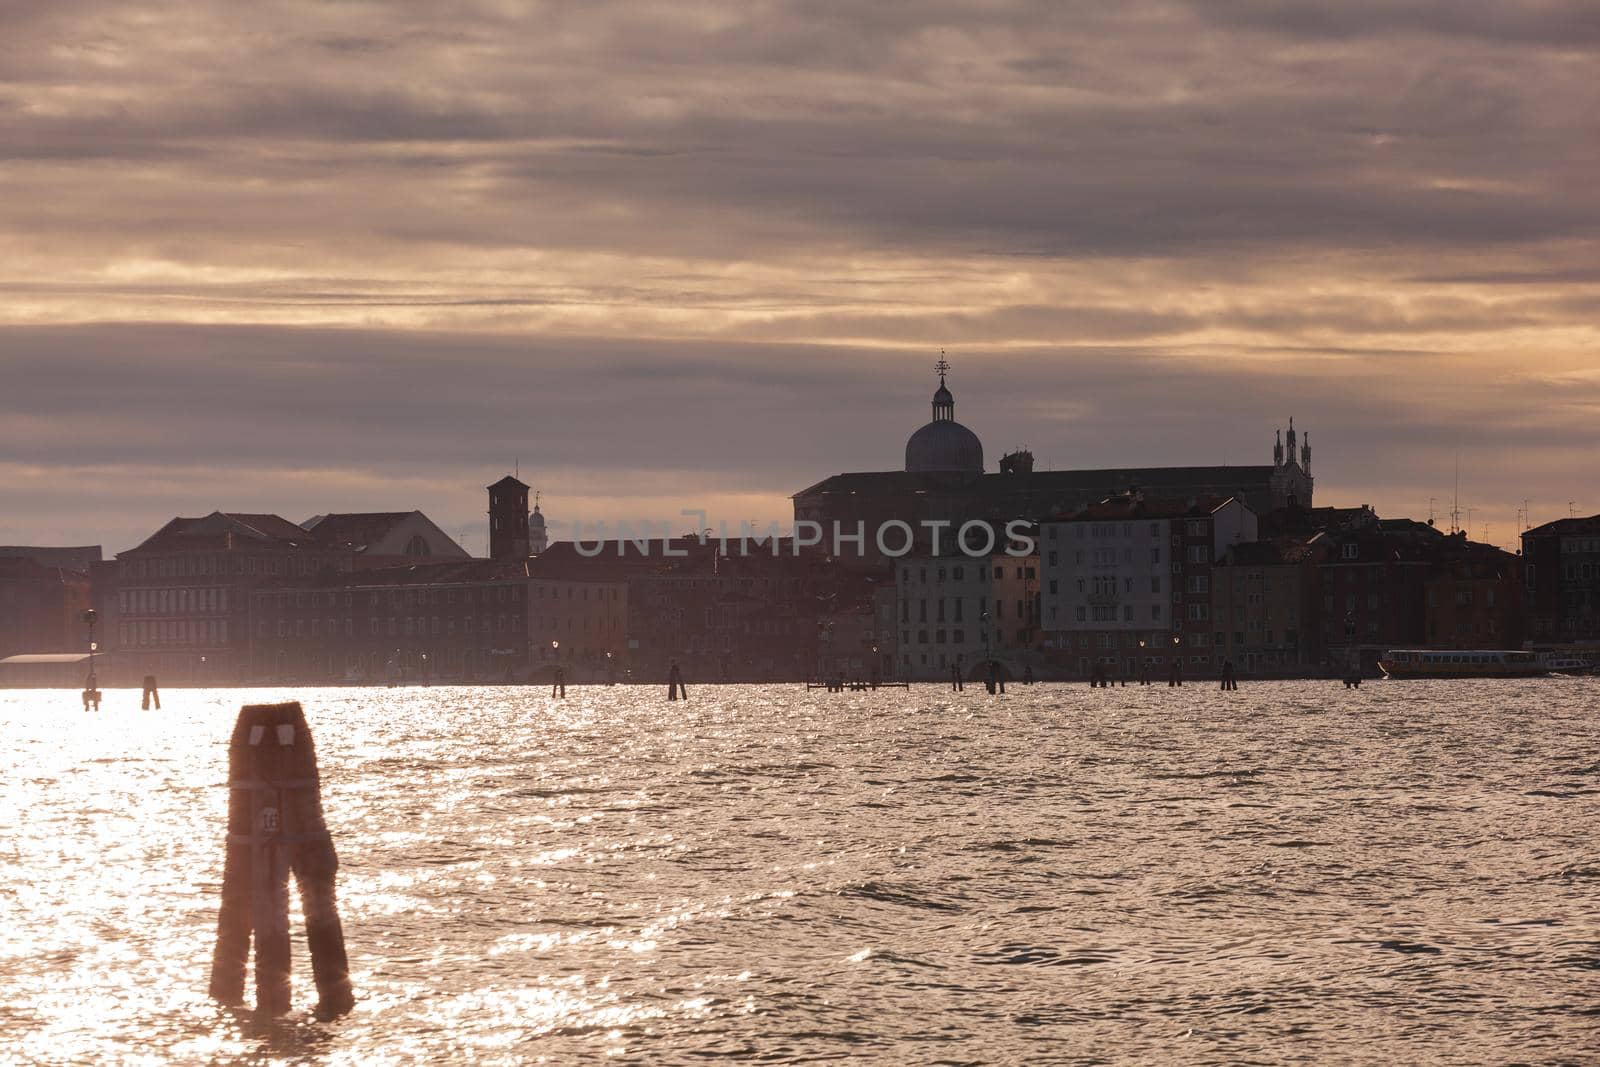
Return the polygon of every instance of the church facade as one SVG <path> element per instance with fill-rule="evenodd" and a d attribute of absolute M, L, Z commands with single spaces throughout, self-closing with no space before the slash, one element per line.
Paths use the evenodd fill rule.
<path fill-rule="evenodd" d="M 1134 491 L 1161 498 L 1234 497 L 1259 515 L 1294 503 L 1307 509 L 1313 505 L 1310 440 L 1300 441 L 1291 419 L 1287 435 L 1276 442 L 1271 465 L 1131 468 L 1034 471 L 1032 454 L 1023 450 L 1000 458 L 995 471 L 986 471 L 979 436 L 954 419 L 954 398 L 946 382 L 948 364 L 939 361 L 940 384 L 932 400 L 933 419 L 908 438 L 903 470 L 836 474 L 793 495 L 794 520 L 819 523 L 828 538 L 836 528 L 852 534 L 860 523 L 867 532 L 865 552 L 872 555 L 875 531 L 892 521 L 907 523 L 918 533 L 919 547 L 927 544 L 925 523 L 947 523 L 952 531 L 973 520 L 986 522 L 999 533 L 1012 520 L 1038 521 L 1072 513 L 1113 496 Z"/>

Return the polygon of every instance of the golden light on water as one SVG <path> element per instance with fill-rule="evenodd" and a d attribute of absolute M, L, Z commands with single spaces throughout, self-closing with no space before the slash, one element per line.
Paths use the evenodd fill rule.
<path fill-rule="evenodd" d="M 938 688 L 828 696 L 783 688 L 710 687 L 673 706 L 652 689 L 575 687 L 565 702 L 519 687 L 300 690 L 321 758 L 328 821 L 343 862 L 338 885 L 358 1004 L 344 1020 L 313 1022 L 309 961 L 296 933 L 292 1014 L 276 1021 L 215 1005 L 205 995 L 220 887 L 226 739 L 239 706 L 278 693 L 169 690 L 162 713 L 137 711 L 137 693 L 110 690 L 103 713 L 86 716 L 71 692 L 0 693 L 10 745 L 0 795 L 7 879 L 0 893 L 0 1028 L 22 1062 L 568 1062 L 599 1057 L 657 1063 L 733 1054 L 1023 1061 L 1061 1052 L 1159 1057 L 1181 1047 L 1201 1059 L 1280 1058 L 1307 1040 L 1340 1059 L 1400 1047 L 1420 1059 L 1467 1036 L 1488 1060 L 1576 1046 L 1587 1026 L 1577 989 L 1597 962 L 1585 939 L 1594 873 L 1582 862 L 1584 829 L 1598 817 L 1593 760 L 1574 755 L 1590 732 L 1595 681 L 1374 684 L 1352 693 L 1317 683 L 1250 683 L 1238 693 L 1041 686 L 996 699 Z M 1397 1039 L 1386 1006 L 1403 1002 L 1417 1026 Z"/>

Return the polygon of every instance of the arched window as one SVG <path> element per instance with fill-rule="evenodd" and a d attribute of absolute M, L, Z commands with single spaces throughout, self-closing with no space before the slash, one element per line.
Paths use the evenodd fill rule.
<path fill-rule="evenodd" d="M 423 536 L 419 534 L 411 537 L 406 544 L 404 551 L 405 557 L 426 557 L 431 556 L 431 547 Z"/>

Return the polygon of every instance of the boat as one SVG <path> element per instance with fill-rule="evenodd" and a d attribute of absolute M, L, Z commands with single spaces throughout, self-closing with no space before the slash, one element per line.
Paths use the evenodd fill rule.
<path fill-rule="evenodd" d="M 1593 661 L 1574 656 L 1561 656 L 1548 658 L 1543 665 L 1545 670 L 1551 673 L 1565 675 L 1580 675 L 1594 673 L 1596 666 Z"/>
<path fill-rule="evenodd" d="M 1508 678 L 1533 677 L 1546 674 L 1550 668 L 1540 663 L 1534 652 L 1518 650 L 1484 650 L 1403 649 L 1386 651 L 1378 663 L 1387 678 Z"/>

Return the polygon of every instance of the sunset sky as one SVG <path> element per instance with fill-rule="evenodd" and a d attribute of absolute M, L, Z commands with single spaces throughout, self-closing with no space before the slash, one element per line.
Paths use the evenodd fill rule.
<path fill-rule="evenodd" d="M 939 348 L 948 350 L 958 417 L 983 438 L 989 464 L 1018 444 L 1058 468 L 1269 462 L 1274 431 L 1291 417 L 1312 439 L 1318 504 L 1374 504 L 1383 515 L 1448 518 L 1456 460 L 1473 534 L 1510 546 L 1524 498 L 1536 521 L 1600 511 L 1600 6 L 1585 0 L 1267 2 L 606 3 L 475 0 L 293 2 L 9 0 L 0 14 L 0 543 L 97 543 L 126 550 L 176 513 L 421 510 L 481 554 L 486 485 L 517 464 L 554 520 L 668 519 L 691 507 L 728 520 L 789 518 L 789 495 L 832 472 L 899 468 L 906 436 L 927 418 Z"/>

